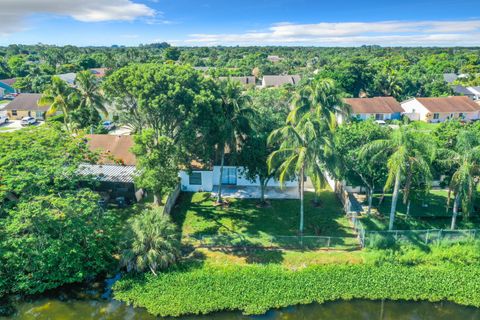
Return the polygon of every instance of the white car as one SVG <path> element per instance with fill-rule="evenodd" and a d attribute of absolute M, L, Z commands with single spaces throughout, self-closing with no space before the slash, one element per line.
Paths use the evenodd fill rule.
<path fill-rule="evenodd" d="M 21 125 L 24 126 L 32 125 L 36 123 L 38 121 L 35 118 L 31 117 L 25 117 L 21 119 Z"/>
<path fill-rule="evenodd" d="M 375 122 L 381 126 L 387 125 L 385 124 L 387 123 L 383 120 L 376 120 Z"/>
<path fill-rule="evenodd" d="M 114 129 L 115 129 L 115 124 L 113 122 L 109 121 L 104 121 L 103 124 L 103 128 L 108 131 L 110 131 Z"/>
<path fill-rule="evenodd" d="M 3 124 L 7 123 L 9 121 L 8 117 L 4 116 L 0 116 L 0 125 Z"/>

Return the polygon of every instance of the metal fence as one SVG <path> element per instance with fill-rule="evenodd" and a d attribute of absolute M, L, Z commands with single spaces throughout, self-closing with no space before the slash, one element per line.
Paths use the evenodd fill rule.
<path fill-rule="evenodd" d="M 370 246 L 374 244 L 373 242 L 382 240 L 387 241 L 404 243 L 421 244 L 427 245 L 437 243 L 460 243 L 480 239 L 480 229 L 455 230 L 431 229 L 429 230 L 402 230 L 380 231 L 367 231 L 364 233 L 363 246 Z"/>
<path fill-rule="evenodd" d="M 252 248 L 265 249 L 307 250 L 354 250 L 360 248 L 357 238 L 353 237 L 340 237 L 318 236 L 276 236 L 264 235 L 258 236 L 239 234 L 226 234 L 224 235 L 204 235 L 190 236 L 188 240 L 192 245 L 207 248 L 239 248 L 248 249 Z"/>

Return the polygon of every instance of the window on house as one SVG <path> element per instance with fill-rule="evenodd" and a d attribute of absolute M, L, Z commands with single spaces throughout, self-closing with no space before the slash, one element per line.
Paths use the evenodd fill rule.
<path fill-rule="evenodd" d="M 12 110 L 12 116 L 17 116 L 17 110 Z"/>
<path fill-rule="evenodd" d="M 439 113 L 434 113 L 433 115 L 433 119 L 438 120 L 439 118 Z"/>
<path fill-rule="evenodd" d="M 202 185 L 202 176 L 201 172 L 192 172 L 189 176 L 189 184 L 192 185 Z"/>
<path fill-rule="evenodd" d="M 375 120 L 384 120 L 384 114 L 375 114 Z"/>

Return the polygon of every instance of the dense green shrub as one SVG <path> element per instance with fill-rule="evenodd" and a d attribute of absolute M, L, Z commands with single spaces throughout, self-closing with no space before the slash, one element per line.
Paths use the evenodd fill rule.
<path fill-rule="evenodd" d="M 261 265 L 218 267 L 205 267 L 173 271 L 161 274 L 157 277 L 147 275 L 137 278 L 124 278 L 115 285 L 115 298 L 132 304 L 139 307 L 145 307 L 152 314 L 163 316 L 178 316 L 184 314 L 202 314 L 223 310 L 240 310 L 247 314 L 261 314 L 272 308 L 278 308 L 296 304 L 302 304 L 352 298 L 371 299 L 414 300 L 441 301 L 446 300 L 466 305 L 480 306 L 480 269 L 479 265 L 465 266 L 456 266 L 452 264 L 444 264 L 440 266 L 420 266 L 412 267 L 395 264 L 384 264 L 380 266 L 373 266 L 369 263 L 359 265 L 329 265 L 309 267 L 295 271 L 289 270 L 277 265 Z"/>

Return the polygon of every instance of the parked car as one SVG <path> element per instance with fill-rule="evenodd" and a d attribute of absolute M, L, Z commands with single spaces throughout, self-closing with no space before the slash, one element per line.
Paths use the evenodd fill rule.
<path fill-rule="evenodd" d="M 4 116 L 0 116 L 0 125 L 3 124 L 7 123 L 9 121 L 8 117 Z"/>
<path fill-rule="evenodd" d="M 21 119 L 21 125 L 24 126 L 32 125 L 36 123 L 38 121 L 35 118 L 31 117 L 25 117 Z"/>
<path fill-rule="evenodd" d="M 115 124 L 113 122 L 109 121 L 104 121 L 103 124 L 103 128 L 108 131 L 115 129 Z"/>
<path fill-rule="evenodd" d="M 375 120 L 375 122 L 381 126 L 386 125 L 386 122 L 383 120 Z"/>

